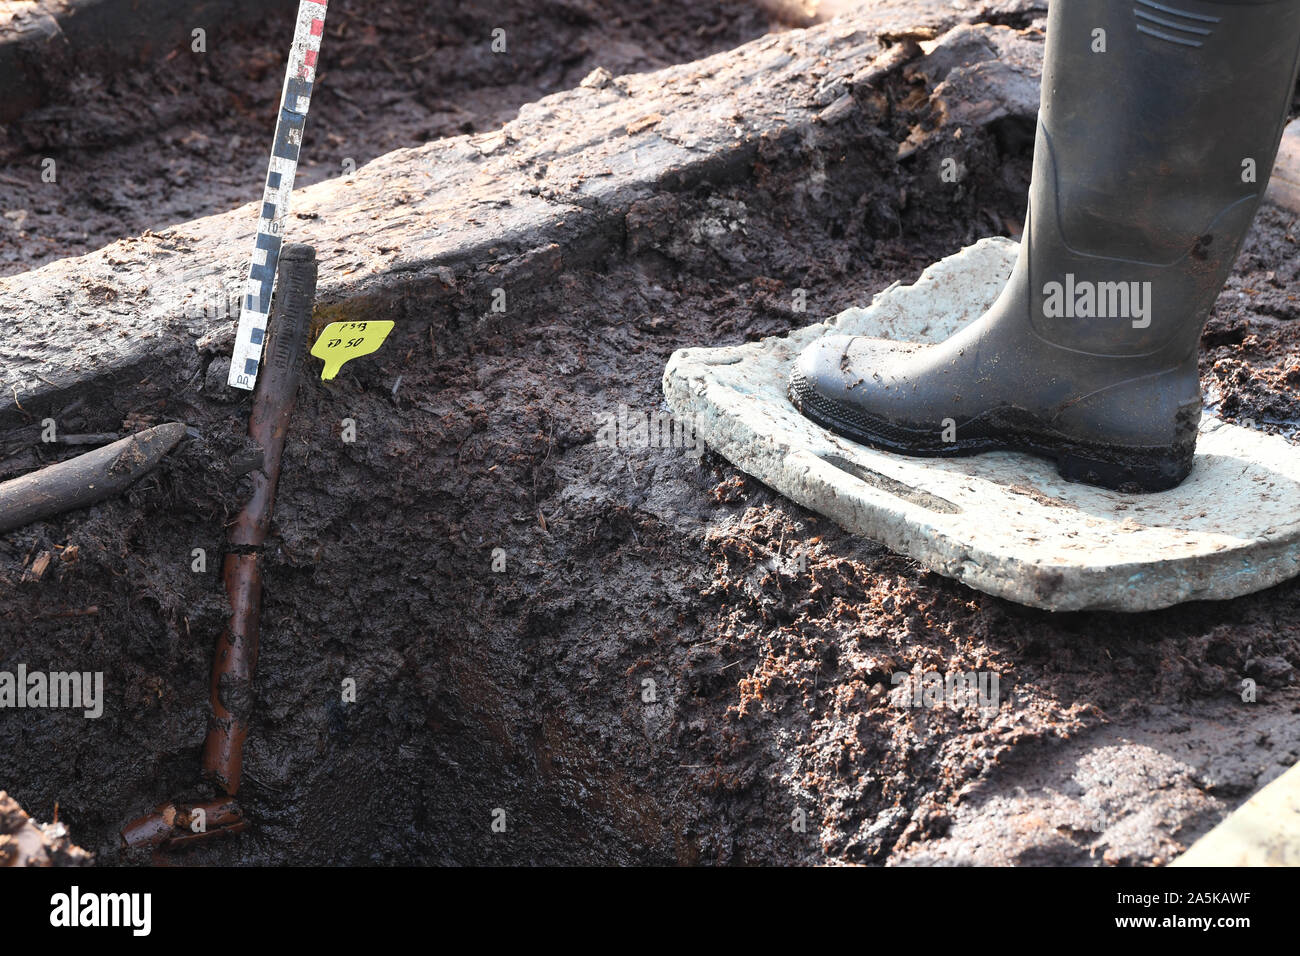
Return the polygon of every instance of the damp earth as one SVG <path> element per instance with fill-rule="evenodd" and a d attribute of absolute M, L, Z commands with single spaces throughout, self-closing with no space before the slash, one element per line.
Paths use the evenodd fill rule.
<path fill-rule="evenodd" d="M 711 453 L 673 442 L 596 440 L 609 416 L 662 414 L 661 370 L 676 347 L 755 341 L 864 302 L 984 234 L 1016 235 L 1023 217 L 1033 138 L 1012 123 L 967 144 L 967 187 L 959 200 L 929 198 L 925 155 L 899 159 L 924 101 L 925 76 L 898 74 L 886 85 L 884 109 L 852 119 L 832 143 L 773 144 L 747 174 L 649 198 L 629 213 L 621 237 L 591 263 L 519 289 L 506 313 L 485 312 L 474 275 L 389 306 L 399 328 L 380 353 L 299 388 L 264 571 L 262 642 L 241 800 L 251 826 L 240 836 L 184 852 L 185 863 L 1018 863 L 1151 865 L 1167 861 L 1300 756 L 1300 581 L 1238 599 L 1140 614 L 1053 614 L 1011 604 L 942 578 L 787 501 Z M 60 710 L 0 713 L 0 787 L 41 820 L 57 815 L 100 865 L 150 862 L 118 845 L 122 824 L 165 800 L 210 797 L 197 782 L 213 646 L 229 611 L 218 576 L 227 525 L 248 495 L 247 399 L 197 377 L 185 389 L 117 391 L 71 399 L 58 417 L 65 431 L 114 432 L 181 419 L 192 431 L 161 467 L 118 498 L 0 537 L 0 668 L 102 670 L 108 701 L 99 720 Z M 439 15 L 457 4 L 388 2 L 366 28 L 339 2 L 304 148 L 306 181 L 335 174 L 336 155 L 364 160 L 399 146 L 491 128 L 542 93 L 574 86 L 597 65 L 616 74 L 700 58 L 787 25 L 752 3 L 645 4 L 565 1 L 543 5 L 496 3 L 471 18 Z M 0 268 L 14 274 L 166 223 L 234 208 L 260 183 L 265 125 L 279 88 L 280 51 L 263 39 L 235 36 L 201 72 L 172 61 L 110 79 L 84 79 L 98 118 L 68 125 L 56 103 L 0 136 Z M 1217 414 L 1300 439 L 1300 267 L 1295 216 L 1265 206 L 1206 328 L 1201 373 Z M 997 672 L 999 706 L 915 708 L 899 703 L 896 672 Z M 468 40 L 496 21 L 518 22 L 548 43 L 506 78 Z M 49 150 L 85 179 L 59 206 L 12 182 Z M 54 459 L 23 424 L 0 434 L 0 480 Z M 1041 20 L 1027 15 L 1000 25 L 1032 33 Z M 1261 688 L 1256 703 L 1242 702 L 1243 679 Z M 160 82 L 177 94 L 150 112 Z"/>

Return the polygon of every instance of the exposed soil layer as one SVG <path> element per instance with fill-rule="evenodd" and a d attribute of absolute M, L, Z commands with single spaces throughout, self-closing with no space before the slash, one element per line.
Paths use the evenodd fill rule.
<path fill-rule="evenodd" d="M 574 87 L 596 66 L 618 74 L 647 71 L 727 49 L 781 26 L 775 15 L 749 0 L 712 0 L 708 3 L 548 0 L 538 3 L 497 0 L 468 4 L 454 0 L 338 0 L 330 6 L 298 181 L 305 185 L 342 174 L 394 149 L 452 135 L 492 129 L 547 93 Z M 112 241 L 239 206 L 260 195 L 293 25 L 292 9 L 272 10 L 264 23 L 214 34 L 201 54 L 187 42 L 154 65 L 118 74 L 84 73 L 69 81 L 64 101 L 49 105 L 0 130 L 0 275 L 26 271 L 53 259 L 97 249 Z M 44 161 L 53 159 L 56 183 L 43 180 Z"/>
<path fill-rule="evenodd" d="M 980 235 L 1022 222 L 1030 159 L 1026 136 L 976 132 L 965 144 L 966 189 L 938 197 L 930 187 L 937 155 L 896 156 L 921 117 L 920 78 L 895 78 L 880 109 L 760 157 L 748 180 L 659 195 L 630 211 L 622 240 L 598 260 L 511 293 L 506 313 L 488 312 L 488 269 L 412 299 L 381 304 L 399 326 L 381 353 L 350 365 L 333 384 L 304 383 L 288 445 L 268 560 L 256 705 L 241 797 L 252 825 L 243 836 L 187 853 L 186 862 L 1156 863 L 1167 859 L 1300 754 L 1295 668 L 1300 665 L 1300 582 L 1241 599 L 1143 614 L 1046 614 L 972 591 L 848 534 L 783 499 L 708 452 L 646 446 L 636 420 L 661 411 L 660 374 L 673 348 L 774 335 L 868 298 Z M 224 526 L 248 493 L 238 474 L 247 398 L 194 384 L 147 406 L 130 390 L 59 414 L 63 431 L 107 431 L 181 418 L 200 432 L 122 498 L 0 538 L 0 669 L 105 671 L 104 717 L 54 710 L 0 713 L 0 782 L 38 816 L 53 807 L 100 863 L 136 862 L 115 844 L 122 823 L 167 798 L 206 795 L 195 785 L 212 647 L 228 612 L 218 578 Z M 1296 357 L 1294 219 L 1264 210 L 1206 332 L 1204 383 L 1223 413 L 1293 431 Z M 891 676 L 911 671 L 999 673 L 1001 706 L 908 708 Z M 1242 680 L 1258 683 L 1258 702 L 1241 701 Z M 346 679 L 356 680 L 356 703 L 340 700 Z M 601 444 L 612 421 L 623 447 Z"/>

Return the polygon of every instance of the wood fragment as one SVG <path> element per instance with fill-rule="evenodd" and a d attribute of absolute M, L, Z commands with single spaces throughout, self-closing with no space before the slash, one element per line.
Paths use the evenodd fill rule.
<path fill-rule="evenodd" d="M 43 551 L 36 559 L 24 575 L 24 579 L 30 581 L 39 581 L 44 575 L 52 560 L 52 554 L 48 551 Z"/>
<path fill-rule="evenodd" d="M 1293 213 L 1300 213 L 1300 120 L 1293 120 L 1286 127 L 1279 146 L 1276 161 L 1266 194 L 1267 200 Z"/>
<path fill-rule="evenodd" d="M 233 612 L 217 643 L 210 685 L 210 718 L 202 755 L 202 772 L 232 797 L 238 792 L 242 770 L 242 754 L 251 719 L 254 674 L 258 650 L 262 586 L 261 549 L 270 528 L 285 439 L 292 416 L 300 371 L 306 351 L 317 278 L 316 254 L 311 246 L 289 245 L 281 251 L 276 295 L 249 419 L 248 434 L 262 451 L 261 465 L 250 473 L 254 490 L 232 526 L 228 536 L 231 549 L 223 565 L 223 579 Z"/>
<path fill-rule="evenodd" d="M 94 504 L 122 491 L 139 478 L 151 471 L 185 434 L 186 425 L 174 422 L 159 425 L 81 455 L 0 484 L 0 534 L 72 510 Z"/>
<path fill-rule="evenodd" d="M 120 832 L 122 846 L 130 848 L 152 848 L 160 850 L 176 849 L 217 836 L 230 836 L 242 832 L 248 825 L 239 803 L 226 797 L 212 800 L 193 802 L 170 802 L 160 805 L 153 811 L 129 822 Z"/>

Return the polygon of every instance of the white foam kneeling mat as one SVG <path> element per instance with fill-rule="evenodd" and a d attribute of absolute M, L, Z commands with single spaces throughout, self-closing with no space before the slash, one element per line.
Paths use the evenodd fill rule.
<path fill-rule="evenodd" d="M 989 307 L 1009 277 L 1018 247 L 1010 240 L 991 237 L 929 267 L 913 286 L 894 286 L 877 295 L 869 307 L 853 309 L 788 335 L 739 346 L 679 349 L 670 359 L 663 377 L 664 392 L 675 417 L 693 424 L 707 445 L 746 472 L 800 504 L 968 586 L 1029 605 L 1052 610 L 1106 609 L 1141 612 L 1190 600 L 1231 598 L 1265 588 L 1300 573 L 1300 449 L 1285 439 L 1203 417 L 1192 474 L 1176 489 L 1152 494 L 1121 493 L 1063 480 L 1052 462 L 1019 453 L 997 452 L 954 459 L 914 458 L 873 449 L 837 435 L 801 416 L 786 395 L 791 364 L 805 345 L 826 333 L 859 334 L 898 341 L 939 342 Z"/>

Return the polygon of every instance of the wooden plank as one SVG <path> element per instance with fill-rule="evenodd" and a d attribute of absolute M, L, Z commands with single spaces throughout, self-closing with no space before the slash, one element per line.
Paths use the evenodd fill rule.
<path fill-rule="evenodd" d="M 1300 866 L 1300 765 L 1296 765 L 1263 788 L 1170 865 L 1178 867 L 1202 866 L 1223 867 L 1270 866 Z"/>
<path fill-rule="evenodd" d="M 1275 204 L 1294 213 L 1300 213 L 1300 119 L 1290 122 L 1284 130 L 1272 176 L 1265 197 Z"/>
<path fill-rule="evenodd" d="M 329 180 L 298 192 L 287 239 L 316 246 L 320 259 L 319 311 L 338 318 L 472 274 L 498 285 L 543 280 L 562 267 L 587 264 L 625 241 L 624 217 L 635 202 L 659 192 L 685 189 L 704 180 L 747 176 L 759 151 L 798 141 L 842 142 L 847 118 L 861 108 L 862 87 L 883 80 L 871 64 L 903 65 L 878 37 L 901 22 L 934 33 L 965 16 L 926 2 L 908 19 L 897 2 L 841 20 L 759 39 L 729 52 L 652 73 L 616 78 L 597 76 L 588 84 L 523 107 L 516 119 L 493 133 L 457 137 L 387 154 L 360 169 L 353 178 Z M 237 290 L 257 216 L 251 206 L 112 244 L 96 252 L 0 280 L 0 425 L 18 425 L 90 381 L 137 381 L 146 369 L 160 387 L 176 386 L 195 375 L 198 353 L 228 355 L 235 317 L 212 314 Z M 1017 0 L 1033 10 L 1036 0 Z"/>

